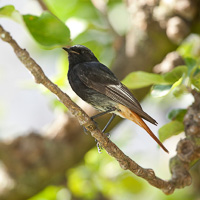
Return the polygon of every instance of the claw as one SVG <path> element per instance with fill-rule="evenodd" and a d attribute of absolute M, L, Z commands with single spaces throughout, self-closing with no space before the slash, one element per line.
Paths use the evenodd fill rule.
<path fill-rule="evenodd" d="M 88 135 L 88 133 L 87 129 L 83 126 L 83 130 L 86 135 Z"/>
<path fill-rule="evenodd" d="M 97 144 L 95 145 L 97 145 L 98 153 L 102 153 L 103 148 L 101 146 L 97 140 Z"/>
<path fill-rule="evenodd" d="M 108 133 L 104 133 L 107 137 L 108 138 L 112 137 L 111 136 L 109 132 Z"/>

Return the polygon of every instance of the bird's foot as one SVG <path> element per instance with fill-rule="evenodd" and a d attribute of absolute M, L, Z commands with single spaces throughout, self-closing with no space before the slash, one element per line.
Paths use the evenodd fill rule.
<path fill-rule="evenodd" d="M 98 140 L 95 139 L 96 145 L 99 153 L 102 153 L 103 148 L 98 141 Z M 109 138 L 110 138 L 110 134 L 109 133 L 105 133 L 105 135 Z"/>
<path fill-rule="evenodd" d="M 87 129 L 83 126 L 83 130 L 86 135 L 88 135 L 88 133 Z"/>
<path fill-rule="evenodd" d="M 103 148 L 97 140 L 94 140 L 98 143 L 96 143 L 98 151 L 98 153 L 102 153 Z"/>
<path fill-rule="evenodd" d="M 112 137 L 111 136 L 109 132 L 105 133 L 104 133 L 107 137 L 108 138 Z"/>
<path fill-rule="evenodd" d="M 86 135 L 88 135 L 88 133 L 87 129 L 83 126 L 83 130 Z M 98 125 L 96 121 L 94 121 L 94 120 L 91 116 L 91 119 L 95 124 L 98 128 Z"/>

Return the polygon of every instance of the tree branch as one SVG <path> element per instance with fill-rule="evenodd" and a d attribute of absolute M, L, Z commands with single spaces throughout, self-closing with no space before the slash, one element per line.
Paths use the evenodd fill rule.
<path fill-rule="evenodd" d="M 0 36 L 2 40 L 9 43 L 13 47 L 14 51 L 19 59 L 32 74 L 34 76 L 36 83 L 42 84 L 58 97 L 60 100 L 78 120 L 81 125 L 83 125 L 100 144 L 107 152 L 110 155 L 116 159 L 124 170 L 129 170 L 139 177 L 141 177 L 150 183 L 151 185 L 160 189 L 166 194 L 170 194 L 173 193 L 174 189 L 184 187 L 191 184 L 191 179 L 188 171 L 189 167 L 181 159 L 178 163 L 176 156 L 172 163 L 172 179 L 168 181 L 165 181 L 157 177 L 152 169 L 145 169 L 140 166 L 123 153 L 117 146 L 104 135 L 85 112 L 71 100 L 69 96 L 60 90 L 58 86 L 51 82 L 45 75 L 43 71 L 39 65 L 30 57 L 28 53 L 25 49 L 21 49 L 14 39 L 13 40 L 9 33 L 0 26 Z M 199 149 L 196 143 L 192 143 L 194 151 L 191 152 L 197 156 L 191 156 L 190 159 L 196 158 L 200 156 Z M 182 146 L 182 144 L 179 145 Z"/>

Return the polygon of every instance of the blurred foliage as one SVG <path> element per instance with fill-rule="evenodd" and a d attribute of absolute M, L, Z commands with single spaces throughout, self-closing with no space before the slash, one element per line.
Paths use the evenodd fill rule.
<path fill-rule="evenodd" d="M 126 86 L 133 89 L 141 88 L 152 85 L 151 95 L 156 98 L 164 98 L 168 95 L 172 95 L 175 98 L 181 98 L 184 94 L 189 94 L 192 89 L 197 89 L 195 90 L 200 91 L 200 50 L 199 46 L 200 42 L 200 36 L 194 35 L 188 38 L 179 46 L 177 50 L 181 55 L 184 58 L 185 64 L 184 66 L 179 66 L 164 74 L 157 74 L 142 72 L 139 71 L 130 73 L 123 81 Z M 184 116 L 186 112 L 186 108 L 181 109 L 177 109 L 170 112 L 169 116 L 170 122 L 159 129 L 159 137 L 162 142 L 174 135 L 179 134 L 184 131 L 184 126 L 183 122 Z"/>
<path fill-rule="evenodd" d="M 153 187 L 149 187 L 148 183 L 138 177 L 134 176 L 131 172 L 122 170 L 115 160 L 111 157 L 104 151 L 100 155 L 95 147 L 85 155 L 84 161 L 85 162 L 75 168 L 68 171 L 67 174 L 67 186 L 71 191 L 73 196 L 78 199 L 93 200 L 98 199 L 99 196 L 103 196 L 105 199 L 116 200 L 128 200 L 133 199 L 142 200 L 146 199 L 179 200 L 183 200 L 194 199 L 193 196 L 191 186 L 183 190 L 177 191 L 173 194 L 169 196 L 167 196 L 157 189 Z"/>
<path fill-rule="evenodd" d="M 98 153 L 96 147 L 87 153 L 85 157 L 85 161 L 84 165 L 78 166 L 77 168 L 69 170 L 67 174 L 68 178 L 68 187 L 75 196 L 87 199 L 96 199 L 100 194 L 106 196 L 110 198 L 115 197 L 115 199 L 120 199 L 117 194 L 124 194 L 124 191 L 127 191 L 127 195 L 130 192 L 136 193 L 140 193 L 143 189 L 143 184 L 138 180 L 140 179 L 130 174 L 127 172 L 123 172 L 119 166 L 120 165 L 116 165 L 116 161 L 103 151 L 102 155 Z M 134 188 L 132 187 L 134 184 Z"/>
<path fill-rule="evenodd" d="M 74 17 L 84 19 L 91 23 L 99 21 L 99 14 L 97 10 L 96 10 L 91 2 L 92 1 L 82 0 L 73 0 L 75 1 L 67 0 L 44 0 L 49 10 L 64 22 L 68 19 L 72 17 Z"/>
<path fill-rule="evenodd" d="M 183 132 L 184 131 L 184 127 L 183 122 L 177 121 L 178 120 L 174 120 L 166 124 L 159 129 L 159 138 L 161 142 L 165 142 L 164 141 L 172 136 L 177 135 Z"/>
<path fill-rule="evenodd" d="M 171 111 L 170 112 L 168 115 L 168 118 L 171 120 L 177 120 L 182 122 L 184 118 L 185 113 L 186 115 L 187 110 L 185 109 L 174 109 Z"/>
<path fill-rule="evenodd" d="M 6 17 L 11 19 L 17 22 L 22 24 L 23 22 L 22 16 L 20 14 L 16 9 L 15 11 L 15 7 L 12 5 L 6 5 L 8 6 L 1 7 L 0 10 L 0 17 Z"/>
<path fill-rule="evenodd" d="M 192 186 L 188 187 L 183 190 L 177 190 L 173 195 L 167 196 L 157 189 L 153 187 L 149 187 L 148 183 L 138 177 L 134 176 L 131 172 L 127 171 L 123 171 L 114 159 L 112 158 L 103 150 L 100 155 L 95 147 L 86 154 L 84 158 L 84 162 L 78 165 L 78 166 L 67 171 L 66 177 L 67 179 L 66 186 L 68 190 L 64 189 L 64 187 L 53 186 L 49 186 L 44 190 L 29 200 L 71 200 L 75 199 L 92 200 L 102 199 L 119 200 L 123 199 L 124 200 L 136 199 L 139 200 L 150 199 L 175 200 L 182 200 L 195 199 L 195 196 L 193 194 Z"/>
<path fill-rule="evenodd" d="M 69 192 L 66 188 L 59 186 L 49 186 L 44 189 L 44 190 L 33 197 L 27 200 L 70 200 L 71 198 L 71 196 Z"/>

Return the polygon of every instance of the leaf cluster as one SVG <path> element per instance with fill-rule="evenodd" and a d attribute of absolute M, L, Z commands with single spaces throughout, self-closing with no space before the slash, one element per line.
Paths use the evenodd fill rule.
<path fill-rule="evenodd" d="M 165 98 L 166 95 L 171 95 L 176 98 L 180 98 L 184 95 L 188 93 L 193 89 L 200 91 L 200 61 L 198 53 L 194 52 L 197 44 L 199 44 L 200 40 L 199 36 L 194 36 L 194 39 L 196 42 L 186 40 L 177 50 L 182 56 L 186 65 L 178 66 L 176 67 L 169 72 L 162 74 L 157 74 L 138 71 L 130 73 L 123 81 L 126 86 L 132 89 L 136 89 L 151 86 L 151 95 L 156 98 Z M 169 112 L 168 117 L 171 121 L 159 129 L 159 137 L 162 142 L 174 135 L 177 135 L 184 131 L 184 127 L 183 120 L 186 113 L 186 108 L 173 109 Z"/>

